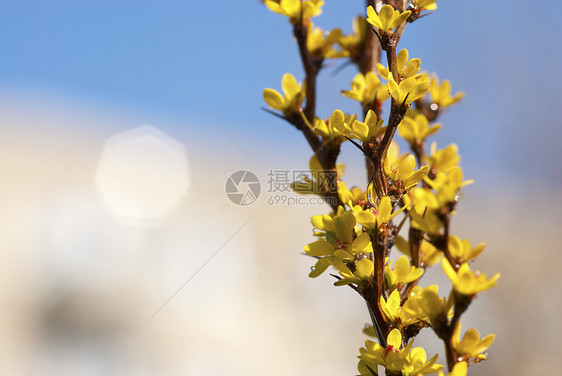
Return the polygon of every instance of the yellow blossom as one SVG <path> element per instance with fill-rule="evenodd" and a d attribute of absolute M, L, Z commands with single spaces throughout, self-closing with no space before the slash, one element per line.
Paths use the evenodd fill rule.
<path fill-rule="evenodd" d="M 411 0 L 411 2 L 416 11 L 420 12 L 424 10 L 433 10 L 437 9 L 437 5 L 435 4 L 436 0 Z"/>
<path fill-rule="evenodd" d="M 406 115 L 399 125 L 398 129 L 401 137 L 403 137 L 413 147 L 425 140 L 424 139 L 437 132 L 442 126 L 441 124 L 434 124 L 430 128 L 427 117 L 418 111 L 409 109 Z"/>
<path fill-rule="evenodd" d="M 434 179 L 424 178 L 424 181 L 435 190 L 435 196 L 440 206 L 442 206 L 449 202 L 456 200 L 458 191 L 464 186 L 474 182 L 470 180 L 463 181 L 463 175 L 461 167 L 457 166 L 448 169 L 448 172 L 438 171 Z"/>
<path fill-rule="evenodd" d="M 440 106 L 444 108 L 453 104 L 461 100 L 464 96 L 464 92 L 458 92 L 452 96 L 450 95 L 451 89 L 450 82 L 446 79 L 440 86 L 438 77 L 433 77 L 431 81 L 429 89 L 429 93 L 431 98 L 431 103 L 437 107 L 432 107 L 433 110 L 437 110 Z"/>
<path fill-rule="evenodd" d="M 302 84 L 297 82 L 293 75 L 287 73 L 283 75 L 282 82 L 283 96 L 275 90 L 268 88 L 264 90 L 263 95 L 265 102 L 272 108 L 281 111 L 286 115 L 289 115 L 299 109 L 305 97 L 304 90 Z"/>
<path fill-rule="evenodd" d="M 387 157 L 384 162 L 384 168 L 385 172 L 395 183 L 400 181 L 399 186 L 405 190 L 407 190 L 414 186 L 428 174 L 429 170 L 429 166 L 425 166 L 415 171 L 415 157 L 410 154 L 399 161 L 398 165 L 394 166 L 391 163 L 391 158 Z"/>
<path fill-rule="evenodd" d="M 407 360 L 413 341 L 410 341 L 409 345 L 402 349 L 402 334 L 398 329 L 394 329 L 387 335 L 387 346 L 385 349 L 377 343 L 369 340 L 365 340 L 365 348 L 360 349 L 361 354 L 360 359 L 374 365 L 381 365 L 394 372 L 400 372 L 402 368 L 408 366 L 408 360 Z"/>
<path fill-rule="evenodd" d="M 407 49 L 403 49 L 397 54 L 396 58 L 397 70 L 400 77 L 405 78 L 415 76 L 418 72 L 420 68 L 421 62 L 420 58 L 416 58 L 409 60 L 409 54 Z M 377 62 L 377 69 L 379 73 L 382 77 L 388 77 L 390 72 L 389 68 Z"/>
<path fill-rule="evenodd" d="M 342 211 L 333 216 L 325 215 L 314 216 L 311 221 L 314 227 L 321 231 L 318 235 L 326 237 L 304 246 L 304 250 L 308 255 L 320 258 L 312 269 L 309 276 L 314 278 L 322 274 L 330 265 L 334 265 L 339 269 L 347 270 L 349 269 L 340 267 L 344 263 L 351 262 L 355 259 L 359 253 L 370 253 L 373 251 L 369 236 L 366 232 L 355 236 L 356 232 L 354 229 L 356 223 L 355 218 L 352 212 Z"/>
<path fill-rule="evenodd" d="M 367 9 L 367 22 L 376 27 L 380 32 L 385 33 L 392 34 L 394 29 L 407 20 L 411 13 L 411 11 L 400 12 L 389 5 L 385 5 L 379 10 L 381 11 L 377 14 L 373 7 L 369 6 Z"/>
<path fill-rule="evenodd" d="M 405 311 L 400 305 L 401 299 L 400 294 L 398 290 L 394 290 L 386 300 L 385 300 L 383 296 L 380 297 L 380 303 L 382 311 L 389 320 L 395 327 L 400 328 L 404 326 L 412 325 L 420 321 L 417 316 Z"/>
<path fill-rule="evenodd" d="M 358 205 L 353 207 L 353 212 L 359 224 L 370 230 L 378 229 L 382 225 L 389 222 L 391 220 L 402 211 L 406 209 L 404 207 L 392 214 L 392 205 L 389 197 L 384 195 L 380 200 L 376 208 L 364 209 Z"/>
<path fill-rule="evenodd" d="M 443 365 L 435 364 L 438 357 L 437 353 L 428 363 L 425 350 L 421 347 L 416 347 L 411 350 L 409 359 L 412 369 L 407 375 L 414 376 L 424 375 L 429 374 L 433 374 L 439 371 L 443 368 Z"/>
<path fill-rule="evenodd" d="M 487 358 L 484 352 L 494 342 L 495 336 L 494 334 L 490 334 L 480 339 L 480 336 L 477 330 L 473 328 L 468 330 L 460 341 L 459 340 L 461 327 L 461 323 L 458 322 L 454 330 L 452 337 L 452 344 L 457 352 L 458 356 L 467 361 L 471 359 L 484 360 Z"/>
<path fill-rule="evenodd" d="M 281 0 L 277 1 L 273 0 L 265 0 L 265 5 L 272 11 L 287 16 L 292 23 L 299 23 L 310 18 L 321 14 L 324 1 L 322 0 Z"/>
<path fill-rule="evenodd" d="M 403 375 L 415 376 L 435 373 L 444 367 L 435 363 L 438 356 L 436 355 L 426 363 L 426 354 L 424 349 L 420 347 L 412 349 L 413 341 L 410 341 L 406 346 L 402 347 L 402 335 L 399 329 L 394 329 L 387 335 L 387 347 L 385 348 L 370 340 L 366 340 L 365 347 L 360 349 L 360 361 L 366 362 L 363 366 L 368 365 L 372 368 L 382 364 L 388 371 L 395 373 L 400 373 Z"/>
<path fill-rule="evenodd" d="M 356 205 L 364 206 L 367 202 L 365 193 L 359 187 L 354 187 L 350 190 L 346 185 L 344 181 L 338 181 L 338 194 L 342 202 L 349 205 L 351 208 Z"/>
<path fill-rule="evenodd" d="M 460 157 L 458 154 L 458 146 L 455 144 L 451 144 L 445 148 L 437 150 L 437 146 L 436 142 L 432 142 L 430 150 L 430 154 L 428 158 L 428 161 L 431 166 L 432 170 L 447 172 L 456 167 L 460 161 Z"/>
<path fill-rule="evenodd" d="M 472 184 L 474 181 L 471 179 L 467 180 L 463 180 L 463 174 L 462 169 L 460 166 L 449 167 L 447 173 L 441 170 L 437 170 L 434 179 L 423 178 L 434 190 L 438 191 L 445 188 L 447 186 L 451 186 L 449 189 L 457 191 L 462 187 Z"/>
<path fill-rule="evenodd" d="M 336 259 L 335 265 L 338 270 L 340 274 L 343 278 L 339 280 L 334 283 L 335 286 L 340 286 L 352 284 L 356 284 L 360 288 L 368 285 L 372 282 L 374 275 L 374 265 L 372 261 L 368 259 L 361 259 L 355 262 L 355 271 L 353 272 L 342 262 L 340 260 Z"/>
<path fill-rule="evenodd" d="M 461 294 L 470 296 L 494 287 L 497 283 L 497 281 L 500 277 L 499 273 L 495 274 L 492 278 L 488 279 L 485 275 L 478 272 L 475 273 L 471 271 L 469 265 L 464 262 L 456 272 L 445 257 L 442 261 L 442 265 L 443 269 L 452 283 L 455 291 Z"/>
<path fill-rule="evenodd" d="M 388 75 L 388 89 L 390 94 L 397 103 L 401 104 L 403 103 L 407 105 L 425 95 L 429 88 L 429 83 L 424 76 L 409 77 L 403 80 L 398 84 L 394 79 L 391 72 Z"/>
<path fill-rule="evenodd" d="M 453 235 L 450 235 L 448 241 L 448 249 L 452 257 L 460 264 L 473 259 L 480 255 L 485 248 L 485 244 L 483 243 L 478 244 L 476 247 L 472 248 L 470 242 L 466 239 L 461 241 L 459 238 Z"/>
<path fill-rule="evenodd" d="M 466 376 L 467 374 L 467 362 L 463 361 L 462 361 L 455 364 L 451 372 L 446 375 L 448 376 Z M 438 376 L 443 376 L 445 375 L 441 372 L 440 371 Z"/>
<path fill-rule="evenodd" d="M 418 318 L 418 320 L 427 322 L 435 326 L 439 326 L 439 323 L 447 318 L 452 316 L 452 300 L 447 300 L 438 296 L 438 286 L 434 284 L 427 287 L 422 290 L 418 285 L 414 290 L 411 297 L 410 296 L 402 308 L 406 313 Z"/>
<path fill-rule="evenodd" d="M 377 137 L 381 137 L 384 133 L 387 127 L 382 127 L 383 123 L 382 119 L 378 119 L 375 113 L 370 109 L 367 114 L 364 122 L 354 121 L 350 128 L 346 123 L 344 125 L 347 131 L 352 137 L 357 139 L 364 143 L 373 142 Z"/>
<path fill-rule="evenodd" d="M 338 41 L 341 36 L 341 30 L 337 28 L 332 30 L 328 33 L 325 33 L 321 28 L 315 27 L 314 28 L 311 22 L 308 27 L 307 40 L 307 49 L 311 54 L 321 58 L 333 58 L 344 57 L 347 55 L 345 51 L 337 51 L 332 47 Z"/>
<path fill-rule="evenodd" d="M 355 121 L 356 115 L 345 115 L 341 110 L 335 110 L 328 120 L 320 119 L 315 119 L 313 127 L 307 120 L 306 123 L 315 134 L 323 138 L 324 142 L 341 142 L 345 140 L 343 135 L 348 135 L 346 123 Z"/>
<path fill-rule="evenodd" d="M 390 268 L 392 263 L 391 261 L 385 268 L 384 273 L 384 278 L 387 288 L 391 290 L 397 287 L 398 284 L 406 284 L 411 282 L 421 277 L 424 273 L 424 269 L 415 267 L 411 265 L 409 260 L 407 256 L 404 255 L 399 257 L 396 263 L 394 270 Z"/>
<path fill-rule="evenodd" d="M 412 221 L 412 226 L 417 229 L 421 230 L 430 234 L 437 234 L 443 226 L 443 224 L 439 218 L 438 211 L 442 206 L 436 195 L 430 189 L 419 187 L 415 187 L 406 195 L 402 196 L 406 207 L 408 208 L 410 217 Z"/>
<path fill-rule="evenodd" d="M 372 72 L 368 72 L 364 75 L 359 72 L 352 81 L 350 91 L 342 90 L 342 94 L 361 103 L 365 106 L 372 105 L 375 101 L 382 102 L 389 98 L 388 90 L 381 84 L 380 80 L 376 74 Z"/>
<path fill-rule="evenodd" d="M 362 52 L 362 50 L 367 33 L 369 30 L 365 18 L 358 16 L 353 21 L 352 28 L 353 26 L 353 33 L 349 35 L 343 35 L 339 37 L 338 43 L 344 51 L 346 51 L 351 58 L 357 58 Z"/>

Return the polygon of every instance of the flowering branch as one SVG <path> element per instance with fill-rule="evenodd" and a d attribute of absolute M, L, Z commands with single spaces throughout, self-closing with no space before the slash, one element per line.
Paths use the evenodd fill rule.
<path fill-rule="evenodd" d="M 330 198 L 331 213 L 311 217 L 317 239 L 304 247 L 305 253 L 316 260 L 308 276 L 316 278 L 332 267 L 336 286 L 348 285 L 365 300 L 373 325 L 364 332 L 378 339 L 378 343 L 368 339 L 360 350 L 358 369 L 361 375 L 377 375 L 379 365 L 384 367 L 386 375 L 403 375 L 416 376 L 441 372 L 443 366 L 436 363 L 437 355 L 428 360 L 422 347 L 413 348 L 413 340 L 422 329 L 430 327 L 444 343 L 450 375 L 466 375 L 467 367 L 487 358 L 483 352 L 494 342 L 493 334 L 480 338 L 476 329 L 469 329 L 460 341 L 460 319 L 477 294 L 495 286 L 499 273 L 490 278 L 471 270 L 468 263 L 483 251 L 484 243 L 474 247 L 450 233 L 450 222 L 456 208 L 461 188 L 472 181 L 464 181 L 457 148 L 454 144 L 439 150 L 434 142 L 426 152 L 426 139 L 441 128 L 441 124 L 432 124 L 445 109 L 462 99 L 463 93 L 450 94 L 450 83 L 420 71 L 421 59 L 409 57 L 407 49 L 397 50 L 407 23 L 412 23 L 436 9 L 435 0 L 367 0 L 366 18 L 355 18 L 353 34 L 343 35 L 340 29 L 324 32 L 313 25 L 312 19 L 322 12 L 323 0 L 264 0 L 268 8 L 289 18 L 305 74 L 304 86 L 288 73 L 282 79 L 283 94 L 271 89 L 264 89 L 264 98 L 273 113 L 292 124 L 303 133 L 314 153 L 310 163 L 311 169 L 322 172 L 318 180 L 292 186 L 297 192 Z M 353 79 L 350 90 L 342 90 L 344 95 L 360 103 L 363 117 L 359 121 L 356 114 L 345 114 L 336 108 L 327 119 L 316 115 L 317 79 L 325 59 L 346 58 L 357 66 L 359 72 Z M 347 141 L 356 146 L 366 158 L 369 183 L 365 189 L 347 187 L 341 177 L 342 170 L 337 163 L 342 143 Z M 453 286 L 448 298 L 440 297 L 436 283 L 422 288 L 419 283 L 426 269 L 439 262 Z M 410 145 L 412 153 L 400 154 L 394 139 L 397 133 Z M 382 103 L 390 98 L 390 110 L 386 123 L 382 116 Z M 405 254 L 391 261 L 391 252 L 395 248 Z M 321 177 L 330 171 L 338 178 L 329 181 Z M 407 240 L 399 234 L 408 222 Z M 386 67 L 380 63 L 381 49 L 386 55 Z M 403 215 L 397 226 L 394 221 L 398 215 Z"/>

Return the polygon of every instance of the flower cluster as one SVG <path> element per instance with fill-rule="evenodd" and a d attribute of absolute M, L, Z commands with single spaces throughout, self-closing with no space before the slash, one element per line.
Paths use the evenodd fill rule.
<path fill-rule="evenodd" d="M 365 332 L 379 341 L 367 340 L 360 350 L 358 370 L 361 375 L 377 375 L 381 366 L 388 375 L 444 374 L 435 354 L 428 360 L 424 348 L 412 346 L 419 331 L 429 328 L 444 342 L 449 375 L 465 375 L 469 366 L 486 359 L 485 352 L 495 339 L 493 333 L 482 338 L 476 329 L 469 329 L 460 339 L 461 317 L 475 296 L 495 286 L 500 274 L 488 277 L 469 266 L 486 249 L 483 243 L 473 246 L 470 241 L 451 234 L 451 222 L 465 186 L 473 181 L 464 179 L 457 146 L 453 144 L 440 149 L 434 141 L 428 146 L 428 139 L 444 126 L 436 121 L 443 111 L 463 98 L 463 93 L 451 94 L 451 84 L 421 70 L 421 58 L 411 57 L 407 49 L 396 50 L 406 26 L 437 9 L 436 0 L 386 1 L 376 9 L 371 6 L 366 7 L 364 16 L 353 20 L 353 32 L 347 36 L 338 28 L 326 32 L 313 25 L 311 18 L 321 14 L 324 2 L 320 0 L 265 0 L 267 8 L 290 19 L 305 73 L 301 83 L 287 72 L 282 79 L 282 93 L 268 87 L 263 93 L 268 110 L 290 123 L 303 133 L 314 153 L 309 166 L 315 177 L 293 184 L 293 189 L 299 193 L 333 198 L 330 212 L 311 217 L 315 240 L 304 246 L 304 252 L 315 260 L 309 275 L 312 279 L 328 273 L 335 279 L 334 286 L 349 286 L 366 301 L 373 323 Z M 352 80 L 350 89 L 340 91 L 344 96 L 359 103 L 361 112 L 347 114 L 336 108 L 331 114 L 316 114 L 317 73 L 327 66 L 325 59 L 347 59 L 360 70 Z M 343 180 L 344 165 L 337 163 L 341 145 L 347 142 L 352 144 L 366 159 L 368 183 L 365 187 L 348 187 Z M 437 284 L 419 285 L 427 269 L 439 263 L 453 288 L 443 297 Z M 394 138 L 400 136 L 411 150 L 401 153 Z M 385 53 L 386 61 L 378 61 L 376 51 L 379 47 Z M 383 105 L 386 101 L 389 110 L 388 117 L 383 117 Z M 333 182 L 325 178 L 328 171 L 337 177 Z M 402 253 L 397 258 L 391 252 L 396 248 Z"/>

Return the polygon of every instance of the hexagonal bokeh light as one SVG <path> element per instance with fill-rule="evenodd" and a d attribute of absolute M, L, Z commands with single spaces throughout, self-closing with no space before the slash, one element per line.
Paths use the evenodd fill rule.
<path fill-rule="evenodd" d="M 104 198 L 112 209 L 119 215 L 140 219 L 155 219 L 161 217 L 172 209 L 185 194 L 190 184 L 187 156 L 184 147 L 179 143 L 161 131 L 151 126 L 144 126 L 122 133 L 110 138 L 106 143 L 100 159 L 96 176 L 96 183 Z"/>

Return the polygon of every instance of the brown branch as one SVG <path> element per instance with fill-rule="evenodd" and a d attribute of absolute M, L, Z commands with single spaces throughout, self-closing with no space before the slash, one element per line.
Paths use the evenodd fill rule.
<path fill-rule="evenodd" d="M 454 316 L 449 324 L 447 320 L 443 320 L 438 328 L 433 328 L 437 336 L 444 342 L 447 361 L 449 372 L 453 369 L 454 365 L 458 362 L 458 355 L 453 345 L 453 336 L 455 328 L 460 319 L 461 315 L 466 311 L 472 300 L 472 296 L 462 295 L 454 292 Z"/>
<path fill-rule="evenodd" d="M 306 104 L 304 109 L 304 113 L 307 118 L 312 121 L 314 119 L 316 106 L 316 88 L 317 84 L 316 82 L 317 76 L 322 66 L 323 58 L 317 58 L 310 54 L 307 47 L 307 42 L 308 30 L 307 26 L 302 23 L 297 23 L 293 25 L 293 33 L 297 41 L 299 51 L 306 78 Z"/>
<path fill-rule="evenodd" d="M 311 55 L 307 47 L 308 28 L 304 22 L 293 23 L 293 33 L 297 41 L 298 48 L 305 74 L 306 84 L 306 104 L 303 110 L 303 114 L 309 122 L 313 122 L 315 117 L 316 105 L 316 99 L 317 77 L 319 72 L 322 67 L 323 59 Z M 308 125 L 304 121 L 300 113 L 295 112 L 289 121 L 302 131 L 309 144 L 319 161 L 325 171 L 331 171 L 336 174 L 336 164 L 337 158 L 340 152 L 340 143 L 334 142 L 325 142 L 315 135 Z M 338 207 L 342 204 L 337 191 L 337 179 L 329 179 L 327 185 L 323 188 L 322 195 L 330 205 L 333 211 L 336 212 Z"/>
<path fill-rule="evenodd" d="M 399 123 L 401 122 L 406 112 L 408 106 L 404 103 L 399 103 L 392 97 L 391 104 L 391 108 L 386 131 L 380 144 L 376 150 L 372 150 L 370 155 L 366 156 L 371 158 L 374 166 L 374 173 L 371 178 L 373 181 L 378 196 L 381 197 L 387 194 L 387 185 L 384 170 L 384 160 Z M 398 69 L 396 59 L 396 48 L 404 30 L 406 22 L 398 26 L 392 35 L 384 34 L 381 37 L 381 48 L 386 52 L 389 69 L 392 74 L 395 81 L 400 84 L 401 78 L 398 73 Z"/>
<path fill-rule="evenodd" d="M 358 64 L 359 71 L 364 75 L 375 70 L 376 64 L 380 62 L 381 46 L 379 39 L 375 33 L 367 32 L 365 39 L 365 43 Z M 365 119 L 369 110 L 373 110 L 375 113 L 378 119 L 380 119 L 382 114 L 382 104 L 375 99 L 375 103 L 371 106 L 362 106 L 363 112 L 363 118 Z M 368 159 L 366 160 L 367 178 L 369 179 L 373 176 L 374 168 L 372 163 Z M 366 3 L 367 7 L 369 6 L 376 7 L 376 0 L 367 0 Z"/>

